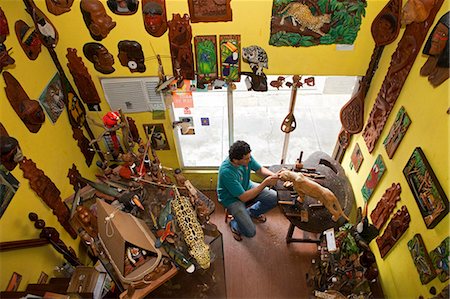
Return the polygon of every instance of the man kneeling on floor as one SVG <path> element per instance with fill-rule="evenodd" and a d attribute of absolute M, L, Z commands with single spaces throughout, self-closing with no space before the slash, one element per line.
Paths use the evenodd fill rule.
<path fill-rule="evenodd" d="M 243 141 L 237 141 L 229 148 L 229 156 L 222 163 L 219 169 L 217 190 L 219 202 L 224 206 L 233 217 L 229 224 L 234 238 L 238 241 L 242 240 L 241 234 L 249 238 L 255 236 L 256 229 L 252 219 L 261 223 L 266 221 L 265 213 L 277 205 L 277 196 L 276 191 L 267 188 L 275 185 L 278 179 L 278 175 L 260 165 L 251 155 L 250 145 Z M 250 174 L 253 169 L 259 177 L 264 179 L 260 184 L 250 181 Z"/>

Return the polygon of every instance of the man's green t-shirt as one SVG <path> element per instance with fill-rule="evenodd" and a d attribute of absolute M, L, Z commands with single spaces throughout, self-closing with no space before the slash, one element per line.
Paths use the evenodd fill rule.
<path fill-rule="evenodd" d="M 262 167 L 259 163 L 251 157 L 248 167 L 242 166 L 235 167 L 228 158 L 223 161 L 219 169 L 218 176 L 218 184 L 217 189 L 219 202 L 225 207 L 229 206 L 231 204 L 236 201 L 239 201 L 239 196 L 243 193 L 251 188 L 250 179 L 250 175 L 251 171 L 257 171 Z"/>

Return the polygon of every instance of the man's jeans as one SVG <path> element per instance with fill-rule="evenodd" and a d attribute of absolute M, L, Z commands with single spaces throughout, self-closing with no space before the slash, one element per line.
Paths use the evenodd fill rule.
<path fill-rule="evenodd" d="M 238 231 L 243 235 L 247 237 L 251 237 L 255 236 L 256 232 L 256 228 L 251 218 L 256 217 L 260 215 L 265 213 L 273 208 L 277 205 L 277 195 L 276 191 L 266 188 L 264 188 L 259 194 L 256 198 L 251 201 L 255 203 L 249 207 L 246 207 L 245 203 L 241 201 L 237 201 L 233 203 L 227 207 L 228 211 L 234 218 L 230 223 L 233 228 Z M 253 189 L 259 184 L 251 182 Z"/>

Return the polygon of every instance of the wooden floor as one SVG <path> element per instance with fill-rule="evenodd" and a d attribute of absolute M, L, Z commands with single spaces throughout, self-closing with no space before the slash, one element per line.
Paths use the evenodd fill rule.
<path fill-rule="evenodd" d="M 217 225 L 223 236 L 224 257 L 226 282 L 227 298 L 309 298 L 312 290 L 307 287 L 306 280 L 306 273 L 311 266 L 311 260 L 317 257 L 317 245 L 308 243 L 293 243 L 287 244 L 285 239 L 289 226 L 289 222 L 277 207 L 266 214 L 268 222 L 260 224 L 256 224 L 257 228 L 256 236 L 250 239 L 246 238 L 240 242 L 234 241 L 228 225 L 224 221 L 224 208 L 218 203 L 215 192 L 203 191 L 207 196 L 216 202 L 216 209 L 211 218 L 211 222 Z M 294 237 L 302 238 L 304 233 L 296 228 Z M 316 236 L 308 236 L 312 238 Z"/>

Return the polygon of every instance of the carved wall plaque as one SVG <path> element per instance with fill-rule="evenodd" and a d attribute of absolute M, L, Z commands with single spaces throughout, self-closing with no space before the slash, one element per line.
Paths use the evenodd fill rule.
<path fill-rule="evenodd" d="M 381 256 L 383 259 L 390 250 L 400 238 L 409 226 L 410 220 L 410 216 L 408 210 L 406 206 L 402 206 L 402 208 L 396 212 L 386 228 L 382 236 L 377 238 L 376 241 L 380 251 Z"/>
<path fill-rule="evenodd" d="M 173 73 L 176 76 L 181 75 L 185 79 L 193 80 L 195 78 L 193 53 L 191 41 L 192 39 L 192 30 L 189 23 L 190 17 L 186 14 L 182 17 L 178 14 L 173 14 L 172 20 L 168 22 L 169 26 L 169 38 L 171 55 L 172 59 Z"/>
<path fill-rule="evenodd" d="M 404 107 L 401 107 L 399 111 L 396 116 L 394 123 L 391 128 L 387 136 L 383 142 L 386 151 L 389 158 L 393 159 L 393 156 L 411 123 L 411 120 L 408 115 Z"/>
<path fill-rule="evenodd" d="M 192 23 L 205 22 L 232 21 L 232 12 L 230 4 L 231 0 L 188 0 L 189 8 L 189 12 Z"/>
<path fill-rule="evenodd" d="M 399 183 L 393 183 L 390 188 L 387 189 L 377 204 L 374 210 L 372 211 L 370 216 L 372 220 L 373 225 L 379 230 L 380 230 L 389 218 L 390 215 L 394 209 L 397 203 L 400 199 L 401 187 Z"/>

